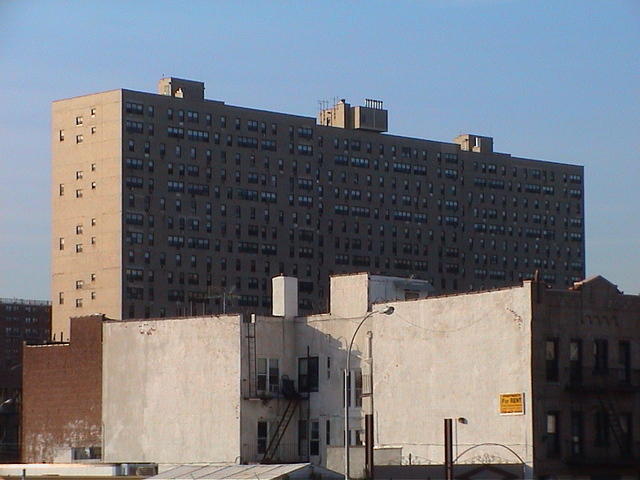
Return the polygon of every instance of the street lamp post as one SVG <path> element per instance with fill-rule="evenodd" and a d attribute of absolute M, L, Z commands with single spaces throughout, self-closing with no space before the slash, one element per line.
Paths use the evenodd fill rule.
<path fill-rule="evenodd" d="M 349 439 L 349 390 L 350 368 L 350 356 L 354 341 L 359 330 L 366 320 L 375 314 L 380 313 L 386 315 L 391 315 L 394 311 L 394 307 L 389 306 L 382 310 L 376 310 L 367 313 L 360 321 L 352 337 L 347 351 L 346 364 L 344 375 L 344 450 L 345 472 L 345 480 L 350 480 L 349 468 L 350 464 Z"/>

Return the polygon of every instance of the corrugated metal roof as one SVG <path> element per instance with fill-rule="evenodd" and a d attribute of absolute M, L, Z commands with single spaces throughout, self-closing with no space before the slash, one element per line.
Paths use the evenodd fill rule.
<path fill-rule="evenodd" d="M 150 479 L 203 480 L 242 480 L 246 479 L 257 480 L 275 480 L 279 479 L 283 476 L 309 467 L 308 463 L 301 464 L 241 465 L 233 464 L 223 465 L 219 464 L 215 465 L 184 465 L 173 468 L 157 475 L 149 478 Z"/>

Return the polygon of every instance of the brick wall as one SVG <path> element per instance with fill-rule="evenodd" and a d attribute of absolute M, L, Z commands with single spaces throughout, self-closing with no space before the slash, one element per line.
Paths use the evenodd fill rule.
<path fill-rule="evenodd" d="M 75 447 L 101 447 L 102 369 L 102 315 L 71 318 L 70 343 L 51 343 L 24 346 L 23 358 L 22 458 L 22 462 L 67 462 L 72 460 L 71 449 Z"/>

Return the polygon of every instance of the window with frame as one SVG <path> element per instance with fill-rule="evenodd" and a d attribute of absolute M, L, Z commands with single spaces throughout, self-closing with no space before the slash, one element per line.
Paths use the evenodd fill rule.
<path fill-rule="evenodd" d="M 330 419 L 327 419 L 326 421 L 325 432 L 325 437 L 326 445 L 331 445 L 331 423 Z"/>
<path fill-rule="evenodd" d="M 583 413 L 580 411 L 571 411 L 571 456 L 579 456 L 583 454 L 583 446 L 584 430 Z"/>
<path fill-rule="evenodd" d="M 309 443 L 308 420 L 298 420 L 298 455 L 301 457 L 307 457 L 309 454 Z"/>
<path fill-rule="evenodd" d="M 256 368 L 256 388 L 258 392 L 267 392 L 277 394 L 280 388 L 279 359 L 275 358 L 258 358 Z"/>
<path fill-rule="evenodd" d="M 628 455 L 632 452 L 633 446 L 633 421 L 632 414 L 628 412 L 620 414 L 619 418 L 620 422 L 620 427 L 622 436 L 620 440 L 621 446 L 621 451 L 624 455 Z"/>
<path fill-rule="evenodd" d="M 554 412 L 547 412 L 546 417 L 546 436 L 547 456 L 552 457 L 557 457 L 560 453 L 559 424 L 559 412 L 552 411 Z"/>
<path fill-rule="evenodd" d="M 320 454 L 320 436 L 319 421 L 310 421 L 310 432 L 309 451 L 309 455 L 316 456 Z"/>
<path fill-rule="evenodd" d="M 298 359 L 298 388 L 300 392 L 317 392 L 319 384 L 319 358 L 317 357 L 303 357 Z"/>
<path fill-rule="evenodd" d="M 605 373 L 608 369 L 608 341 L 605 339 L 595 339 L 593 344 L 594 364 L 594 372 L 601 373 Z"/>
<path fill-rule="evenodd" d="M 629 341 L 619 341 L 618 346 L 618 364 L 620 369 L 619 372 L 619 380 L 623 383 L 628 383 L 631 379 L 631 345 Z"/>
<path fill-rule="evenodd" d="M 262 454 L 266 453 L 267 444 L 268 440 L 268 423 L 265 421 L 257 421 L 257 453 Z"/>
<path fill-rule="evenodd" d="M 607 412 L 603 410 L 598 410 L 595 414 L 594 420 L 595 432 L 594 445 L 600 447 L 605 447 L 609 446 L 610 442 L 609 433 L 610 426 L 609 417 Z"/>
<path fill-rule="evenodd" d="M 580 383 L 582 380 L 582 341 L 579 339 L 571 339 L 569 346 L 569 374 L 571 383 Z"/>
<path fill-rule="evenodd" d="M 558 338 L 548 338 L 545 343 L 545 367 L 546 381 L 557 382 L 559 378 L 558 349 Z"/>

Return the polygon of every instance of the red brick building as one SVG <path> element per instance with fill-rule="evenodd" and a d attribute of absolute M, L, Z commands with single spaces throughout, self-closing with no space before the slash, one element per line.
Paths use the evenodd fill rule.
<path fill-rule="evenodd" d="M 102 330 L 103 314 L 83 317 L 71 318 L 70 342 L 51 342 L 26 345 L 23 352 L 23 403 L 21 415 L 22 425 L 22 461 L 27 463 L 50 462 L 65 462 L 82 459 L 97 458 L 101 457 L 102 347 Z"/>

